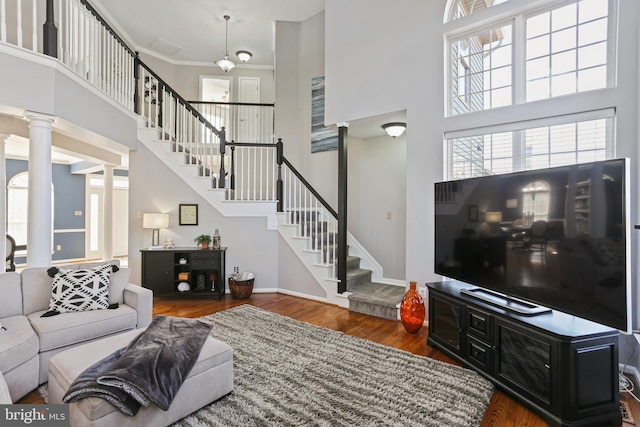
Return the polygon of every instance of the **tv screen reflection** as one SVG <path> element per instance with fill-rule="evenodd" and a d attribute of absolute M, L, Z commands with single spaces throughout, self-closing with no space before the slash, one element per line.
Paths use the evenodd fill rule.
<path fill-rule="evenodd" d="M 436 183 L 435 192 L 435 270 L 438 274 L 560 310 L 623 330 L 628 330 L 627 242 L 628 228 L 626 215 L 627 191 L 625 180 L 626 160 L 620 159 L 602 162 Z"/>

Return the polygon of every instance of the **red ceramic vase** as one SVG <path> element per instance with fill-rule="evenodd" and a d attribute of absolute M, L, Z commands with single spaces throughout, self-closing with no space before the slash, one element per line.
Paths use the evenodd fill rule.
<path fill-rule="evenodd" d="M 423 299 L 416 287 L 416 282 L 410 282 L 410 288 L 403 297 L 400 308 L 400 315 L 402 323 L 406 330 L 410 333 L 415 333 L 422 327 L 425 317 L 425 307 Z"/>

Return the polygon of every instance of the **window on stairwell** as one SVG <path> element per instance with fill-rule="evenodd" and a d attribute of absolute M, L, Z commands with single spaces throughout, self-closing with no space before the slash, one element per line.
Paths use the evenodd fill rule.
<path fill-rule="evenodd" d="M 550 185 L 545 181 L 534 181 L 529 183 L 522 189 L 523 195 L 523 214 L 532 216 L 530 218 L 532 222 L 540 220 L 549 221 Z"/>
<path fill-rule="evenodd" d="M 212 124 L 219 130 L 223 127 L 228 128 L 231 121 L 229 105 L 219 104 L 222 103 L 228 103 L 232 101 L 232 77 L 218 76 L 200 76 L 200 99 L 203 103 L 195 105 L 200 113 Z"/>

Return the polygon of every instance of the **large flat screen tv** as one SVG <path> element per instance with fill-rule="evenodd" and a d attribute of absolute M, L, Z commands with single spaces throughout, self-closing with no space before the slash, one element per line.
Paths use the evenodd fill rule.
<path fill-rule="evenodd" d="M 624 331 L 630 331 L 629 201 L 627 158 L 552 168 L 435 183 L 435 273 L 477 286 L 467 291 L 491 301 L 500 303 L 502 295 L 533 303 L 540 307 L 525 307 L 521 314 L 532 315 L 547 308 L 561 311 Z"/>

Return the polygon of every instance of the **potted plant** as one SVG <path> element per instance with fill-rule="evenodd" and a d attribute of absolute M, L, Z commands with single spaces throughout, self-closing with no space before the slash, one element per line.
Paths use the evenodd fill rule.
<path fill-rule="evenodd" d="M 203 249 L 208 249 L 209 245 L 211 241 L 211 236 L 205 234 L 201 234 L 203 235 L 197 236 L 194 240 L 195 242 L 201 245 Z"/>

